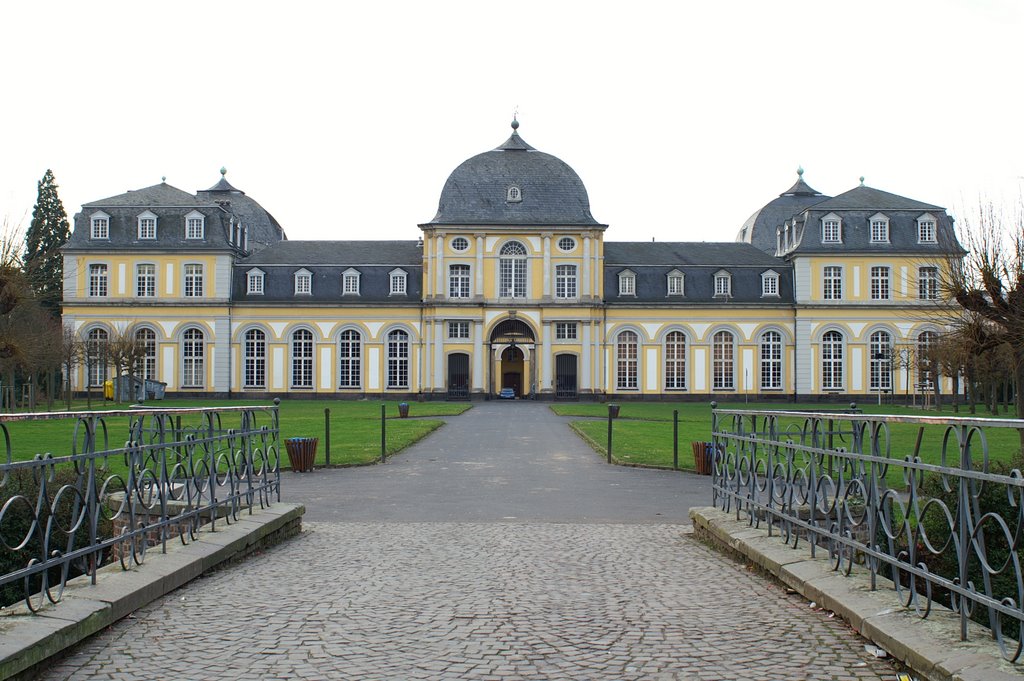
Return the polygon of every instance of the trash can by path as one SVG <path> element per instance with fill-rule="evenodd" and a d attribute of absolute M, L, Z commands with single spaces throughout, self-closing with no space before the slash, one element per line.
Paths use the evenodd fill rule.
<path fill-rule="evenodd" d="M 312 472 L 316 453 L 318 438 L 302 437 L 285 439 L 285 444 L 291 468 L 295 472 Z"/>

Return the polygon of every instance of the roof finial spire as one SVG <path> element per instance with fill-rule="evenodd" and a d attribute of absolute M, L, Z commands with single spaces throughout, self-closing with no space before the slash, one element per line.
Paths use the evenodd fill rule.
<path fill-rule="evenodd" d="M 166 183 L 166 176 L 162 176 L 161 178 L 161 182 L 164 183 Z"/>
<path fill-rule="evenodd" d="M 860 186 L 864 187 L 865 178 L 862 174 L 859 179 L 860 183 Z"/>
<path fill-rule="evenodd" d="M 514 110 L 513 120 L 511 126 L 514 132 L 513 134 L 517 134 L 516 132 L 519 126 L 518 117 L 518 104 Z"/>
<path fill-rule="evenodd" d="M 222 176 L 222 177 L 226 176 L 226 171 L 227 173 L 226 167 L 222 166 L 221 170 L 220 168 L 220 173 Z"/>
<path fill-rule="evenodd" d="M 802 179 L 802 175 L 804 174 L 804 170 L 801 164 L 797 169 L 797 173 L 799 178 Z"/>

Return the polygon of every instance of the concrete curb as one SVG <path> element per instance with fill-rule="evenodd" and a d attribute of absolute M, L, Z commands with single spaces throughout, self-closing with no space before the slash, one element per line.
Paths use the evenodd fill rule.
<path fill-rule="evenodd" d="M 301 520 L 306 508 L 299 504 L 278 503 L 271 507 L 254 511 L 253 515 L 242 515 L 230 525 L 220 519 L 215 532 L 203 529 L 195 541 L 184 546 L 178 539 L 168 541 L 166 555 L 157 548 L 150 548 L 142 565 L 124 572 L 118 562 L 98 569 L 95 586 L 84 576 L 69 581 L 60 603 L 43 608 L 38 614 L 31 614 L 23 604 L 6 609 L 0 615 L 0 680 L 31 677 L 33 669 L 50 658 L 221 564 L 244 557 L 301 532 Z"/>
<path fill-rule="evenodd" d="M 997 646 L 986 629 L 970 622 L 967 642 L 959 639 L 959 619 L 952 611 L 933 604 L 931 614 L 924 620 L 911 608 L 903 607 L 889 580 L 877 578 L 878 589 L 871 591 L 867 570 L 857 567 L 848 576 L 832 570 L 826 551 L 818 550 L 816 558 L 811 558 L 809 548 L 793 549 L 776 536 L 769 537 L 766 530 L 753 528 L 745 521 L 736 520 L 734 515 L 710 507 L 689 509 L 696 538 L 752 563 L 811 601 L 843 618 L 855 631 L 905 664 L 921 679 L 929 681 L 1020 681 L 1024 676 L 1024 665 L 1013 665 L 1002 659 Z"/>

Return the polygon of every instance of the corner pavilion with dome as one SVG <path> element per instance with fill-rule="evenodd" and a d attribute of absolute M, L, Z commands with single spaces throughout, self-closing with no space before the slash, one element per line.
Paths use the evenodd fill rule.
<path fill-rule="evenodd" d="M 514 120 L 508 140 L 459 164 L 444 184 L 435 217 L 419 226 L 422 238 L 403 241 L 293 241 L 265 209 L 226 180 L 192 194 L 163 183 L 83 205 L 65 252 L 64 321 L 94 348 L 126 334 L 139 339 L 147 350 L 141 373 L 166 383 L 170 393 L 214 396 L 263 395 L 479 399 L 511 387 L 519 397 L 543 399 L 698 399 L 754 396 L 787 399 L 848 398 L 926 390 L 937 377 L 924 364 L 892 360 L 933 343 L 942 329 L 939 281 L 949 253 L 958 251 L 949 215 L 941 208 L 862 185 L 831 198 L 813 189 L 800 176 L 795 185 L 752 215 L 733 242 L 646 243 L 605 240 L 607 226 L 592 217 L 587 190 L 570 165 L 525 143 Z M 102 384 L 112 370 L 98 362 L 73 376 L 77 389 Z"/>

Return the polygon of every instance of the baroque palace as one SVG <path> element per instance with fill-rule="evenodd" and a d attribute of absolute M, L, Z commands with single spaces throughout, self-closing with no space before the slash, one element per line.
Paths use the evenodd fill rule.
<path fill-rule="evenodd" d="M 942 328 L 940 285 L 950 252 L 959 253 L 950 216 L 941 208 L 862 185 L 832 198 L 815 191 L 802 179 L 748 218 L 734 242 L 662 243 L 605 241 L 606 226 L 592 217 L 586 187 L 568 164 L 527 144 L 512 123 L 513 133 L 502 145 L 464 161 L 449 175 L 434 218 L 420 225 L 421 238 L 407 241 L 290 241 L 272 215 L 225 179 L 193 195 L 163 183 L 83 205 L 64 253 L 64 318 L 93 349 L 128 333 L 145 344 L 144 376 L 166 382 L 169 393 L 210 395 L 303 394 L 322 396 L 468 399 L 495 395 L 504 387 L 528 398 L 720 398 L 847 399 L 926 390 L 931 377 L 919 362 L 903 361 L 934 341 Z M 78 369 L 77 388 L 103 384 L 111 369 L 99 362 Z"/>

